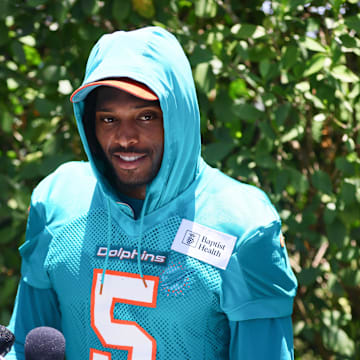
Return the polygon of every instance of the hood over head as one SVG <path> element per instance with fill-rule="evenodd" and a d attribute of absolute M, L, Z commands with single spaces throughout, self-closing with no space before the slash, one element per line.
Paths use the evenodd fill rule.
<path fill-rule="evenodd" d="M 103 192 L 112 199 L 117 200 L 116 191 L 105 176 L 103 160 L 98 160 L 91 151 L 85 131 L 83 119 L 84 111 L 84 100 L 91 90 L 98 86 L 114 86 L 140 97 L 138 90 L 122 88 L 123 85 L 103 83 L 91 84 L 100 80 L 119 78 L 131 79 L 146 85 L 144 98 L 149 97 L 158 98 L 163 114 L 164 142 L 164 149 L 161 167 L 156 177 L 147 185 L 145 214 L 149 213 L 173 200 L 192 183 L 200 170 L 201 159 L 200 118 L 195 88 L 190 65 L 179 43 L 174 36 L 167 31 L 159 27 L 148 27 L 132 31 L 119 31 L 102 36 L 92 49 L 86 67 L 85 77 L 80 88 L 74 92 L 71 98 L 74 104 L 74 110 L 82 142 L 94 172 L 100 182 Z"/>

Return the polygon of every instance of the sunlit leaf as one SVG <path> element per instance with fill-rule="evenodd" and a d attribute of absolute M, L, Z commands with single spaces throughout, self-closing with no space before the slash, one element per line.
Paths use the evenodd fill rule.
<path fill-rule="evenodd" d="M 208 93 L 215 85 L 215 78 L 212 72 L 211 64 L 207 63 L 201 63 L 196 66 L 194 76 L 195 81 L 200 89 L 206 93 Z"/>
<path fill-rule="evenodd" d="M 201 18 L 212 18 L 216 16 L 217 10 L 217 5 L 216 1 L 212 0 L 197 0 L 195 3 L 195 15 Z"/>
<path fill-rule="evenodd" d="M 310 37 L 306 37 L 304 42 L 302 43 L 304 47 L 315 52 L 326 52 L 326 51 L 325 47 L 320 44 L 320 42 L 319 42 L 314 39 Z"/>
<path fill-rule="evenodd" d="M 231 32 L 237 36 L 239 38 L 243 39 L 254 38 L 254 39 L 265 35 L 265 30 L 263 27 L 254 25 L 252 24 L 236 24 L 231 28 Z"/>
<path fill-rule="evenodd" d="M 359 81 L 359 77 L 355 74 L 348 68 L 344 65 L 339 65 L 337 66 L 332 68 L 331 71 L 332 76 L 336 77 L 335 78 L 340 80 L 344 82 L 349 82 L 349 83 L 353 82 L 357 82 Z"/>
<path fill-rule="evenodd" d="M 306 68 L 304 72 L 303 76 L 306 77 L 318 72 L 323 69 L 326 60 L 326 56 L 325 56 L 322 54 L 315 54 L 311 59 L 311 60 L 306 63 Z"/>

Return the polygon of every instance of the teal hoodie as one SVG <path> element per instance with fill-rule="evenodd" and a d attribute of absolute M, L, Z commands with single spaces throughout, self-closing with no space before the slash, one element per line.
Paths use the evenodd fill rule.
<path fill-rule="evenodd" d="M 148 187 L 140 216 L 136 219 L 130 207 L 121 200 L 104 173 L 102 160 L 96 160 L 90 150 L 83 126 L 84 99 L 90 90 L 84 90 L 73 96 L 75 114 L 80 134 L 89 162 L 72 162 L 63 165 L 39 184 L 33 192 L 25 243 L 20 250 L 22 257 L 22 278 L 10 326 L 18 340 L 8 359 L 23 359 L 23 345 L 27 332 L 36 326 L 44 325 L 58 327 L 65 334 L 67 360 L 97 359 L 207 359 L 257 359 L 278 360 L 293 358 L 291 315 L 297 285 L 281 235 L 281 224 L 278 214 L 264 193 L 256 188 L 239 182 L 208 166 L 200 156 L 200 126 L 198 105 L 190 66 L 176 38 L 165 30 L 156 26 L 132 31 L 104 35 L 93 48 L 88 60 L 83 85 L 105 78 L 127 77 L 147 85 L 158 97 L 163 114 L 164 150 L 160 171 Z"/>
<path fill-rule="evenodd" d="M 201 168 L 200 146 L 200 119 L 194 83 L 190 66 L 180 45 L 172 34 L 160 28 L 150 27 L 131 32 L 118 32 L 103 36 L 91 51 L 86 68 L 85 78 L 82 86 L 95 81 L 108 78 L 125 77 L 131 78 L 145 84 L 157 94 L 163 113 L 165 138 L 163 159 L 161 168 L 157 176 L 147 189 L 147 205 L 143 214 L 148 214 L 172 201 L 193 183 Z M 84 105 L 82 101 L 93 87 L 79 93 L 73 98 L 75 115 L 83 144 L 94 171 L 102 186 L 104 193 L 113 198 L 112 190 L 107 181 L 99 170 L 100 166 L 94 162 L 85 135 L 82 119 Z"/>

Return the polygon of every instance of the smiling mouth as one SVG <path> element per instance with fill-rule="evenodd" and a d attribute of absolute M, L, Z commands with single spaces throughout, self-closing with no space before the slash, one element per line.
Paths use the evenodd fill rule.
<path fill-rule="evenodd" d="M 124 155 L 118 154 L 120 155 L 115 155 L 117 156 L 122 160 L 128 162 L 132 162 L 137 160 L 145 156 L 144 154 L 130 155 Z"/>
<path fill-rule="evenodd" d="M 139 167 L 143 162 L 146 159 L 147 155 L 146 153 L 131 153 L 117 152 L 112 154 L 115 160 L 118 167 L 125 170 L 133 170 Z"/>

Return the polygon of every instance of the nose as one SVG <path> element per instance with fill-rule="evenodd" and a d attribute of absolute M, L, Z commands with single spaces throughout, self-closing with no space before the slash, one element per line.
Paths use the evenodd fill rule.
<path fill-rule="evenodd" d="M 125 120 L 125 119 L 121 121 L 120 120 L 116 130 L 116 140 L 119 145 L 125 148 L 130 147 L 138 143 L 139 141 L 139 136 L 138 131 L 133 121 Z"/>

